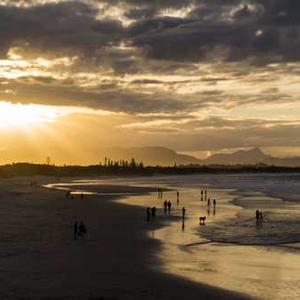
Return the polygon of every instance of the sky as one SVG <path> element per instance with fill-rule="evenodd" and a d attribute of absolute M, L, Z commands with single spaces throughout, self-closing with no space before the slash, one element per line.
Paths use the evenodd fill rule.
<path fill-rule="evenodd" d="M 59 163 L 86 163 L 101 160 L 100 150 L 104 147 L 162 146 L 201 157 L 205 157 L 213 153 L 234 151 L 242 148 L 260 147 L 272 155 L 285 156 L 300 155 L 300 50 L 300 0 L 87 0 L 83 1 L 37 0 L 0 0 L 0 163 L 11 161 L 44 161 L 47 156 Z"/>

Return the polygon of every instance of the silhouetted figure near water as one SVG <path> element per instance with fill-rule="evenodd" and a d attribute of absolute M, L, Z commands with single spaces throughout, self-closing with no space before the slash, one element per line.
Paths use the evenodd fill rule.
<path fill-rule="evenodd" d="M 156 214 L 156 207 L 155 206 L 151 208 L 151 213 L 152 219 L 155 218 Z"/>
<path fill-rule="evenodd" d="M 179 191 L 177 191 L 177 205 L 179 205 Z"/>
<path fill-rule="evenodd" d="M 164 212 L 167 213 L 168 207 L 168 203 L 165 199 L 164 204 Z"/>
<path fill-rule="evenodd" d="M 150 207 L 147 207 L 146 211 L 147 221 L 148 223 L 150 221 L 151 209 Z"/>
<path fill-rule="evenodd" d="M 167 203 L 168 208 L 168 212 L 170 215 L 172 205 L 171 201 L 169 200 Z"/>
<path fill-rule="evenodd" d="M 259 225 L 260 221 L 260 214 L 259 210 L 256 210 L 256 224 Z"/>
<path fill-rule="evenodd" d="M 207 205 L 210 209 L 211 202 L 209 197 L 207 204 Z"/>
<path fill-rule="evenodd" d="M 205 201 L 207 201 L 207 190 L 205 190 Z"/>
<path fill-rule="evenodd" d="M 186 211 L 185 207 L 182 207 L 182 217 L 184 220 Z"/>
<path fill-rule="evenodd" d="M 203 200 L 203 190 L 201 190 L 201 203 Z"/>
<path fill-rule="evenodd" d="M 78 227 L 78 236 L 82 237 L 84 240 L 85 235 L 87 234 L 87 230 L 83 222 L 81 221 Z"/>
<path fill-rule="evenodd" d="M 216 199 L 214 199 L 213 202 L 214 210 L 216 206 Z"/>
<path fill-rule="evenodd" d="M 259 219 L 260 223 L 263 223 L 264 222 L 264 218 L 263 213 L 261 210 L 259 213 Z"/>
<path fill-rule="evenodd" d="M 74 234 L 74 240 L 78 239 L 77 238 L 78 228 L 78 223 L 79 222 L 75 221 L 73 226 Z"/>

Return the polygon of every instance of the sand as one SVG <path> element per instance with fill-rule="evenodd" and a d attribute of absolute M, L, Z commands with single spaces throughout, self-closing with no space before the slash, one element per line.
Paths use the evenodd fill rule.
<path fill-rule="evenodd" d="M 161 246 L 158 241 L 149 237 L 149 227 L 156 228 L 163 225 L 164 221 L 160 220 L 151 225 L 147 224 L 140 208 L 126 205 L 113 201 L 123 197 L 118 194 L 126 192 L 126 187 L 107 186 L 98 189 L 99 195 L 85 195 L 83 201 L 78 194 L 72 199 L 66 199 L 64 191 L 48 189 L 40 186 L 30 187 L 31 178 L 1 180 L 0 186 L 0 226 L 1 230 L 0 257 L 0 299 L 247 299 L 244 296 L 172 276 L 155 271 L 155 264 L 159 264 L 156 255 Z M 73 240 L 73 223 L 75 219 L 84 221 L 88 230 L 88 237 L 84 240 Z M 127 190 L 142 195 L 153 190 L 146 187 L 135 189 L 131 187 Z M 53 179 L 39 177 L 34 179 L 39 184 L 45 184 Z"/>

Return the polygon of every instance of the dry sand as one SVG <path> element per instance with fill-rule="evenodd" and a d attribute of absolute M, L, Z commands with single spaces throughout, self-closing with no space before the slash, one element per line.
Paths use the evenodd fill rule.
<path fill-rule="evenodd" d="M 0 226 L 1 230 L 0 257 L 0 299 L 246 299 L 246 297 L 223 290 L 207 286 L 162 274 L 158 271 L 149 270 L 148 266 L 157 263 L 154 255 L 160 248 L 159 242 L 152 239 L 146 234 L 149 227 L 139 208 L 125 205 L 114 201 L 118 196 L 110 193 L 126 191 L 126 187 L 105 186 L 102 191 L 100 186 L 98 191 L 111 195 L 86 195 L 83 200 L 77 195 L 73 200 L 65 198 L 65 191 L 47 189 L 39 186 L 30 187 L 30 178 L 2 180 L 0 184 Z M 75 219 L 84 221 L 88 230 L 88 237 L 84 240 L 73 240 L 73 223 Z M 127 190 L 143 194 L 153 190 L 146 188 L 135 190 L 131 187 Z M 34 178 L 40 185 L 54 179 L 44 178 Z M 157 222 L 154 226 L 162 226 Z"/>

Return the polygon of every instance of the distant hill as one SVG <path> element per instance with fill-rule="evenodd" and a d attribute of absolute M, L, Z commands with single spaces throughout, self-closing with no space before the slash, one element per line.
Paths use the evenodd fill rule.
<path fill-rule="evenodd" d="M 197 158 L 188 155 L 180 154 L 170 149 L 163 147 L 138 147 L 128 148 L 115 147 L 111 148 L 106 148 L 101 151 L 102 160 L 106 157 L 115 160 L 126 160 L 130 161 L 131 158 L 133 158 L 137 161 L 141 161 L 146 165 L 154 166 L 158 165 L 165 166 L 174 166 L 175 162 L 178 165 L 198 164 L 200 162 Z"/>
<path fill-rule="evenodd" d="M 174 166 L 175 162 L 178 165 L 195 165 L 193 166 L 202 165 L 251 165 L 262 164 L 278 166 L 300 167 L 300 157 L 280 158 L 275 157 L 265 154 L 260 148 L 253 148 L 249 150 L 241 150 L 228 154 L 214 154 L 207 158 L 202 160 L 192 156 L 178 153 L 170 149 L 163 147 L 135 147 L 131 148 L 113 147 L 103 149 L 99 154 L 103 162 L 105 157 L 115 160 L 129 160 L 134 157 L 136 161 L 141 161 L 146 165 L 154 166 L 158 165 L 165 166 Z"/>
<path fill-rule="evenodd" d="M 283 158 L 279 158 L 268 155 L 264 153 L 261 149 L 257 148 L 253 148 L 249 150 L 242 150 L 229 154 L 216 154 L 212 155 L 206 159 L 202 160 L 200 164 L 211 165 L 247 165 L 262 164 L 280 166 L 284 166 L 295 167 L 300 166 L 300 157 Z"/>

